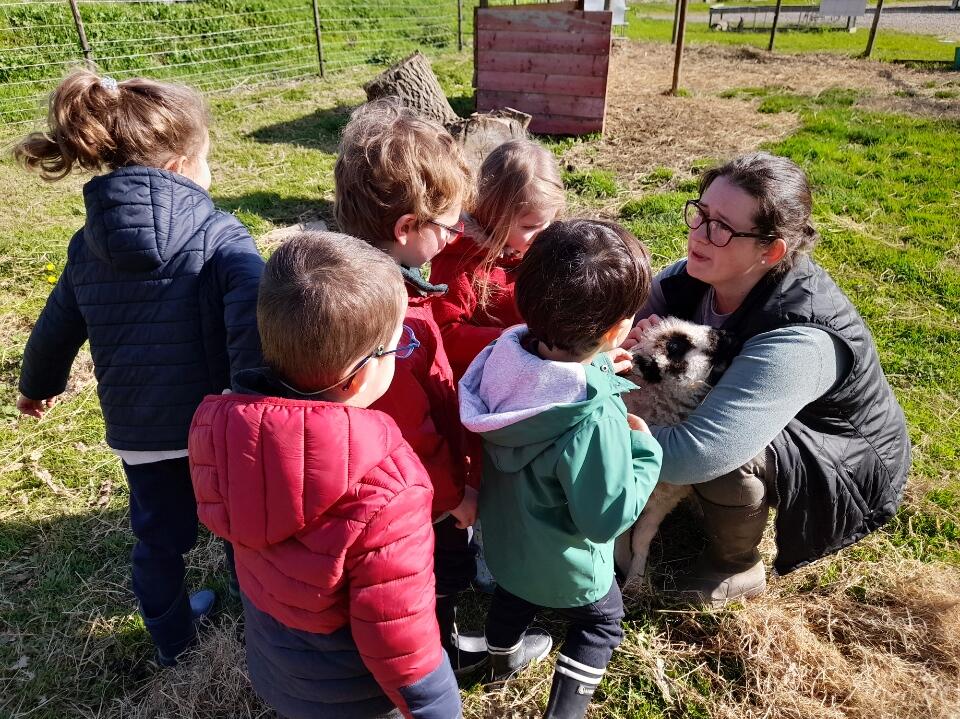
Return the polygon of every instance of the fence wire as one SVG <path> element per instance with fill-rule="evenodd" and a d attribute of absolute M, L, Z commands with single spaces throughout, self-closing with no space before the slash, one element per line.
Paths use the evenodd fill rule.
<path fill-rule="evenodd" d="M 69 0 L 0 1 L 0 129 L 6 134 L 25 131 L 42 123 L 47 95 L 71 67 L 86 65 L 120 80 L 138 75 L 181 81 L 211 93 L 239 87 L 248 87 L 333 73 L 363 65 L 385 66 L 418 48 L 427 51 L 454 51 L 471 41 L 474 0 L 186 0 L 74 0 L 87 42 L 86 53 Z"/>

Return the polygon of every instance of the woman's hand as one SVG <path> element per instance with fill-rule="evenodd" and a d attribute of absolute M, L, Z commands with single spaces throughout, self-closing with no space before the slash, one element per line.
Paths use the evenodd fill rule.
<path fill-rule="evenodd" d="M 632 369 L 632 356 L 629 351 L 621 347 L 610 350 L 605 353 L 610 361 L 613 365 L 616 374 L 622 374 L 628 372 Z"/>
<path fill-rule="evenodd" d="M 460 504 L 449 513 L 458 520 L 456 524 L 457 528 L 464 529 L 473 525 L 476 520 L 478 500 L 478 493 L 476 489 L 468 485 L 464 489 L 464 495 Z"/>
<path fill-rule="evenodd" d="M 631 330 L 621 347 L 628 350 L 639 343 L 641 336 L 647 331 L 661 322 L 662 318 L 655 314 L 652 314 L 647 317 L 640 320 Z"/>
<path fill-rule="evenodd" d="M 637 415 L 627 413 L 627 422 L 631 429 L 643 432 L 650 433 L 649 428 L 645 421 Z"/>
<path fill-rule="evenodd" d="M 32 416 L 39 419 L 56 403 L 56 397 L 40 400 L 34 400 L 20 394 L 16 402 L 16 408 L 22 414 Z"/>

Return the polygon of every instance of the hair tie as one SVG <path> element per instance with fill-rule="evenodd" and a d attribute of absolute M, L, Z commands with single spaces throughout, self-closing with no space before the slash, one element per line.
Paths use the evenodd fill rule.
<path fill-rule="evenodd" d="M 118 84 L 117 80 L 112 77 L 104 76 L 99 81 L 101 86 L 106 90 L 111 93 L 118 93 Z"/>

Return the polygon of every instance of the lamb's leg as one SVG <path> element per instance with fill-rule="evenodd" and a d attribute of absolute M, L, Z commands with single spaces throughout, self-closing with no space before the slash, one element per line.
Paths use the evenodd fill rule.
<path fill-rule="evenodd" d="M 624 585 L 624 593 L 635 593 L 644 577 L 651 544 L 663 520 L 690 492 L 690 487 L 658 483 L 631 532 L 631 548 L 632 557 Z"/>

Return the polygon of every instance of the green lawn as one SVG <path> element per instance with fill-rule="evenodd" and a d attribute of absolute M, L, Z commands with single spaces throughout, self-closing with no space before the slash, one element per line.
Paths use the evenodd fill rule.
<path fill-rule="evenodd" d="M 823 239 L 815 254 L 859 307 L 874 333 L 884 365 L 907 414 L 916 453 L 907 501 L 895 522 L 849 550 L 775 583 L 768 600 L 717 614 L 664 613 L 643 602 L 630 610 L 625 640 L 597 697 L 592 719 L 726 716 L 815 717 L 949 716 L 957 657 L 940 658 L 944 647 L 960 646 L 960 632 L 930 608 L 940 595 L 960 597 L 960 233 L 955 217 L 960 198 L 960 123 L 863 112 L 850 106 L 855 93 L 834 91 L 815 98 L 729 87 L 726 101 L 742 103 L 742 112 L 798 112 L 803 126 L 771 150 L 792 157 L 808 171 L 816 190 L 815 213 Z M 102 423 L 88 366 L 80 367 L 79 380 L 43 422 L 18 421 L 13 405 L 24 341 L 64 261 L 67 240 L 83 220 L 80 176 L 49 186 L 3 159 L 0 170 L 0 382 L 0 717 L 257 717 L 264 712 L 245 688 L 235 639 L 237 606 L 228 607 L 226 623 L 203 644 L 199 658 L 175 672 L 160 673 L 147 660 L 151 647 L 127 587 L 131 536 L 126 527 L 127 495 L 119 463 L 102 442 Z M 236 213 L 257 237 L 278 226 L 329 213 L 336 142 L 350 108 L 364 100 L 360 85 L 374 73 L 366 68 L 325 82 L 315 79 L 280 87 L 249 90 L 213 97 L 212 195 L 220 206 Z M 648 191 L 622 197 L 620 216 L 663 262 L 680 255 L 685 240 L 679 211 L 703 162 L 650 172 Z M 550 667 L 544 665 L 500 694 L 472 684 L 465 694 L 467 718 L 527 716 L 545 703 Z M 614 169 L 568 168 L 571 202 L 586 213 L 608 205 L 617 192 Z M 469 106 L 471 57 L 445 56 L 435 69 L 456 107 Z M 191 558 L 191 580 L 224 589 L 218 546 L 206 537 Z M 682 521 L 668 528 L 664 547 L 688 556 L 697 547 Z M 472 599 L 464 624 L 475 628 L 483 615 L 484 599 Z M 571 141 L 550 141 L 561 158 Z M 843 672 L 870 677 L 858 685 Z M 844 708 L 831 714 L 823 704 Z"/>
<path fill-rule="evenodd" d="M 890 61 L 913 61 L 953 63 L 955 45 L 939 42 L 935 37 L 879 29 L 871 59 Z M 824 52 L 859 55 L 865 50 L 868 34 L 865 30 L 852 34 L 843 30 L 827 29 L 783 29 L 777 31 L 776 52 L 792 53 Z M 686 43 L 693 45 L 711 43 L 726 45 L 746 45 L 766 49 L 769 41 L 769 30 L 717 31 L 711 29 L 701 22 L 688 22 L 686 29 Z M 664 19 L 652 19 L 644 16 L 644 6 L 634 6 L 625 35 L 633 39 L 669 42 L 672 32 L 672 21 Z"/>

